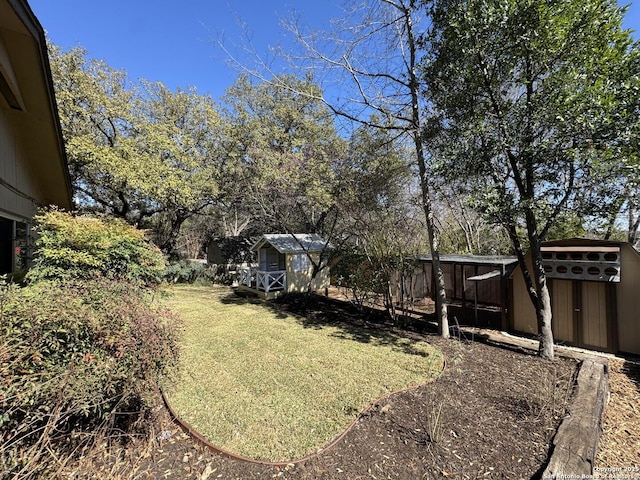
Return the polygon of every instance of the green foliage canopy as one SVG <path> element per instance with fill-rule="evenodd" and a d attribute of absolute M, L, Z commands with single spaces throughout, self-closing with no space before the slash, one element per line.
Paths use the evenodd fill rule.
<path fill-rule="evenodd" d="M 509 224 L 512 231 L 530 216 L 528 230 L 543 239 L 560 214 L 568 210 L 579 216 L 601 213 L 604 205 L 614 200 L 615 192 L 602 190 L 602 184 L 614 185 L 606 175 L 610 169 L 613 143 L 626 129 L 626 124 L 614 120 L 620 108 L 621 71 L 626 68 L 631 45 L 629 33 L 621 29 L 622 12 L 613 0 L 542 2 L 527 0 L 493 1 L 440 1 L 434 13 L 434 32 L 425 41 L 431 58 L 422 65 L 429 98 L 438 115 L 427 131 L 428 136 L 444 153 L 440 172 L 451 178 L 462 178 L 476 185 L 474 197 L 476 206 L 498 224 Z"/>
<path fill-rule="evenodd" d="M 225 100 L 228 108 L 226 118 L 229 128 L 227 151 L 234 160 L 235 172 L 230 176 L 237 185 L 243 185 L 240 194 L 243 202 L 251 204 L 256 215 L 263 217 L 270 228 L 281 231 L 323 232 L 326 227 L 325 221 L 336 209 L 340 178 L 337 174 L 344 155 L 344 142 L 337 134 L 332 113 L 320 102 L 320 89 L 311 78 L 301 79 L 291 76 L 283 76 L 274 81 L 255 84 L 241 76 L 228 91 Z"/>
<path fill-rule="evenodd" d="M 163 84 L 143 81 L 135 85 L 128 81 L 126 73 L 109 67 L 105 62 L 89 59 L 85 50 L 76 47 L 64 53 L 59 47 L 50 46 L 51 64 L 61 121 L 76 198 L 82 209 L 100 211 L 118 216 L 137 226 L 153 226 L 159 233 L 158 242 L 165 251 L 172 252 L 179 229 L 186 219 L 215 203 L 218 193 L 220 154 L 220 118 L 212 98 L 190 90 L 169 91 Z"/>

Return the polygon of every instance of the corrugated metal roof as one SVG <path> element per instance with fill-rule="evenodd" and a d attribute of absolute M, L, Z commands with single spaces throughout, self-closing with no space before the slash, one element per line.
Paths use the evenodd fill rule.
<path fill-rule="evenodd" d="M 454 263 L 472 265 L 495 265 L 508 266 L 517 263 L 517 257 L 513 256 L 492 256 L 470 255 L 460 255 L 440 254 L 440 261 L 443 263 Z M 432 255 L 418 255 L 418 260 L 432 262 Z"/>
<path fill-rule="evenodd" d="M 323 250 L 326 248 L 332 248 L 320 235 L 316 234 L 265 234 L 252 248 L 252 250 L 257 250 L 267 243 L 274 247 L 278 252 L 283 254 L 288 253 L 296 253 L 315 252 Z"/>
<path fill-rule="evenodd" d="M 480 275 L 469 277 L 467 277 L 467 280 L 472 281 L 481 281 L 501 276 L 503 274 L 498 270 L 493 270 L 493 271 Z"/>
<path fill-rule="evenodd" d="M 566 239 L 547 241 L 543 242 L 541 246 L 545 247 L 555 246 L 574 247 L 618 246 L 623 244 L 628 243 L 623 241 L 609 240 L 596 239 L 578 238 L 569 238 L 571 239 Z"/>

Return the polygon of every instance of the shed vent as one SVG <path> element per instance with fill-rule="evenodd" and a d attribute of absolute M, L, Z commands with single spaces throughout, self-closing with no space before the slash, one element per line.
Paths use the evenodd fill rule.
<path fill-rule="evenodd" d="M 542 247 L 543 264 L 547 278 L 569 279 L 608 282 L 620 282 L 620 247 Z"/>

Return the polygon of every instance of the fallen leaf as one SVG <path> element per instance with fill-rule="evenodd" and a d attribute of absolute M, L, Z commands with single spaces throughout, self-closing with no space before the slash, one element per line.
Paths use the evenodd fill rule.
<path fill-rule="evenodd" d="M 211 464 L 207 464 L 204 470 L 200 475 L 198 478 L 200 479 L 198 480 L 207 480 L 211 474 L 216 472 L 218 468 L 214 469 L 213 470 Z"/>

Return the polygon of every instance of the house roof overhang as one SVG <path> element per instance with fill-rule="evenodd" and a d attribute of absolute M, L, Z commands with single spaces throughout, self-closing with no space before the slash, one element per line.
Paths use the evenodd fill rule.
<path fill-rule="evenodd" d="M 66 209 L 72 208 L 71 183 L 55 97 L 44 31 L 26 0 L 0 0 L 0 78 L 0 108 L 5 109 L 9 124 L 26 160 L 26 167 L 37 188 L 35 201 L 42 205 L 53 204 Z"/>

